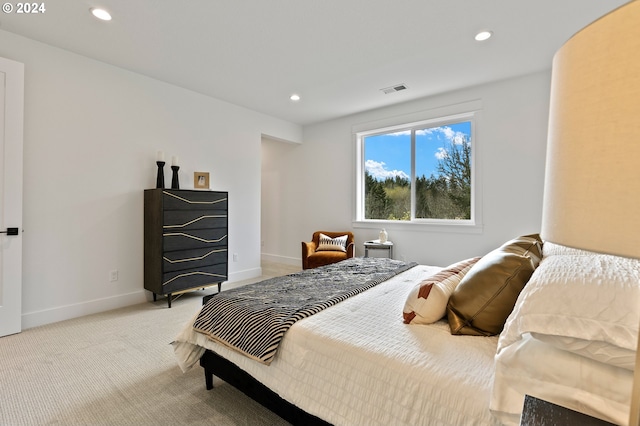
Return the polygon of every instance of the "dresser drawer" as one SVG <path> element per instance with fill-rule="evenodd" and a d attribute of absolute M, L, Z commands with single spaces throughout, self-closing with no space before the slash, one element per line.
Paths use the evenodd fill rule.
<path fill-rule="evenodd" d="M 207 229 L 187 231 L 169 231 L 163 233 L 163 251 L 169 251 L 200 248 L 226 247 L 228 243 L 227 238 L 227 232 L 226 228 L 219 228 L 217 229 Z"/>
<path fill-rule="evenodd" d="M 165 273 L 187 269 L 198 268 L 220 264 L 226 264 L 228 259 L 228 251 L 226 247 L 220 248 L 209 248 L 194 250 L 184 250 L 165 252 L 163 258 L 163 270 Z"/>
<path fill-rule="evenodd" d="M 169 210 L 164 212 L 164 217 L 163 230 L 166 232 L 172 230 L 176 231 L 183 230 L 213 228 L 226 228 L 228 219 L 226 211 L 218 210 L 199 210 L 195 211 L 183 210 Z"/>
<path fill-rule="evenodd" d="M 207 286 L 215 283 L 222 282 L 227 280 L 227 263 L 200 268 L 195 268 L 163 274 L 163 282 L 162 286 L 164 294 L 190 289 Z"/>
<path fill-rule="evenodd" d="M 219 210 L 227 210 L 228 206 L 227 193 L 220 192 L 198 191 L 179 191 L 163 190 L 163 202 L 165 210 L 208 210 L 212 209 Z"/>

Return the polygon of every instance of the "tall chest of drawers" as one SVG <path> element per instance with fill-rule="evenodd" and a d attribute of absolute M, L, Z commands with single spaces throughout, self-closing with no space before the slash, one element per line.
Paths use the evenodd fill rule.
<path fill-rule="evenodd" d="M 154 302 L 157 295 L 167 296 L 169 308 L 173 295 L 217 284 L 220 292 L 222 282 L 226 281 L 228 276 L 228 192 L 163 189 L 149 189 L 144 191 L 144 288 L 153 293 Z"/>

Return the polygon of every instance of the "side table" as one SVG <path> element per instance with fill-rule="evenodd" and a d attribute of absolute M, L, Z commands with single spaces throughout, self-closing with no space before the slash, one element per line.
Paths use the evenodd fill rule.
<path fill-rule="evenodd" d="M 378 240 L 372 240 L 364 242 L 365 253 L 364 257 L 369 257 L 369 250 L 387 250 L 387 258 L 393 259 L 393 244 L 391 241 L 387 241 L 384 243 L 382 243 Z"/>

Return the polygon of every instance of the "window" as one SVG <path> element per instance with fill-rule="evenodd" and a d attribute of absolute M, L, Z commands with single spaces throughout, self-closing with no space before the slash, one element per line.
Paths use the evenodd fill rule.
<path fill-rule="evenodd" d="M 356 132 L 356 140 L 358 151 L 357 204 L 356 213 L 357 221 L 391 221 L 395 223 L 447 224 L 466 225 L 476 225 L 474 197 L 474 113 L 420 121 L 408 124 Z"/>

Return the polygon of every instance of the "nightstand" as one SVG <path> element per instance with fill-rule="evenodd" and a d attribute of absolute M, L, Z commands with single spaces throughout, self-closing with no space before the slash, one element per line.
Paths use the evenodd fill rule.
<path fill-rule="evenodd" d="M 520 424 L 522 426 L 570 426 L 574 425 L 579 426 L 615 426 L 614 424 L 549 402 L 527 395 L 526 394 Z"/>
<path fill-rule="evenodd" d="M 382 243 L 378 240 L 373 240 L 364 242 L 365 253 L 364 257 L 369 257 L 369 250 L 387 250 L 387 257 L 391 259 L 393 258 L 393 242 L 389 241 Z"/>

